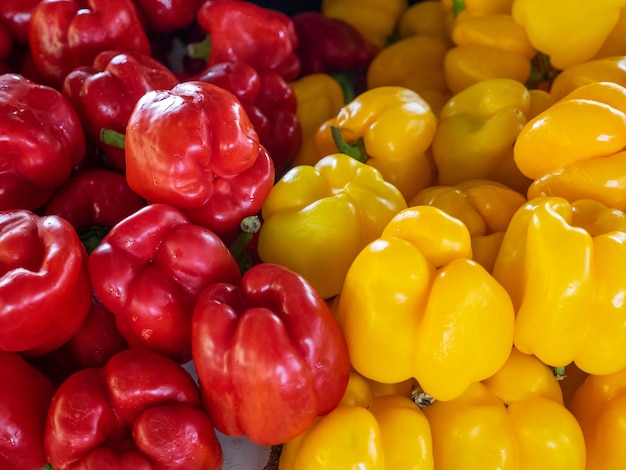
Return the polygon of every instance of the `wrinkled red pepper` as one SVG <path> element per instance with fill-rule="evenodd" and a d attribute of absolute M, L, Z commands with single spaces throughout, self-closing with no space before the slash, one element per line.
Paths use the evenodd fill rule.
<path fill-rule="evenodd" d="M 267 149 L 273 161 L 276 175 L 282 174 L 294 158 L 300 148 L 302 141 L 302 131 L 300 123 L 297 117 L 297 99 L 291 87 L 278 73 L 269 70 L 259 72 L 245 62 L 241 61 L 218 63 L 207 67 L 203 72 L 196 76 L 194 80 L 215 84 L 233 93 L 241 102 L 258 134 L 260 143 Z"/>
<path fill-rule="evenodd" d="M 149 41 L 131 0 L 42 0 L 35 8 L 32 13 L 29 30 L 29 44 L 36 66 L 49 85 L 60 88 L 66 75 L 76 67 L 91 65 L 99 52 L 110 50 L 150 55 L 151 49 Z"/>
<path fill-rule="evenodd" d="M 111 130 L 124 134 L 131 111 L 139 99 L 148 91 L 160 89 L 169 89 L 177 84 L 178 80 L 170 70 L 155 59 L 145 54 L 125 53 L 107 50 L 98 54 L 91 65 L 78 67 L 68 73 L 63 82 L 63 93 L 73 105 L 81 118 L 85 131 L 97 144 L 105 154 L 108 165 L 119 170 L 125 171 L 125 154 L 123 146 L 111 145 L 101 137 L 102 130 Z"/>
<path fill-rule="evenodd" d="M 240 284 L 217 283 L 207 288 L 197 300 L 192 323 L 192 340 L 193 356 L 206 409 L 217 429 L 225 434 L 233 436 L 245 435 L 252 441 L 262 445 L 272 445 L 288 441 L 306 430 L 318 415 L 326 414 L 338 404 L 347 386 L 350 368 L 347 347 L 344 337 L 328 305 L 303 277 L 279 265 L 261 263 L 252 267 L 244 274 Z"/>
<path fill-rule="evenodd" d="M 73 168 L 83 160 L 85 149 L 85 138 L 79 118 L 69 101 L 56 89 L 33 82 L 18 74 L 6 74 L 0 76 L 0 127 L 3 131 L 0 140 L 0 210 L 13 209 L 37 209 L 46 202 L 54 190 L 69 178 Z"/>
<path fill-rule="evenodd" d="M 76 334 L 87 315 L 91 302 L 91 289 L 87 264 L 87 253 L 71 223 L 57 216 L 39 216 L 29 211 L 17 210 L 0 212 L 0 350 L 27 353 L 31 355 L 45 354 L 60 346 Z"/>
<path fill-rule="evenodd" d="M 103 368 L 89 368 L 75 373 L 59 386 L 50 405 L 45 432 L 45 448 L 54 470 L 87 469 L 110 470 L 152 470 L 156 469 L 183 470 L 216 470 L 222 468 L 223 456 L 221 447 L 209 418 L 201 408 L 198 387 L 189 373 L 174 361 L 151 351 L 139 349 L 127 349 L 114 355 Z"/>
<path fill-rule="evenodd" d="M 241 276 L 237 263 L 220 238 L 208 229 L 191 223 L 177 208 L 163 204 L 151 204 L 116 224 L 89 256 L 89 269 L 94 291 L 103 304 L 115 314 L 117 327 L 130 345 L 151 349 L 181 362 L 187 362 L 191 357 L 191 321 L 195 300 L 203 289 L 216 282 L 238 282 Z"/>
<path fill-rule="evenodd" d="M 55 391 L 55 387 L 52 382 L 32 366 L 20 354 L 0 351 L 0 369 L 3 374 L 0 382 L 0 467 L 4 470 L 42 470 L 47 464 L 47 459 L 44 447 L 44 431 L 48 409 Z"/>
<path fill-rule="evenodd" d="M 293 50 L 297 47 L 298 39 L 291 18 L 278 10 L 262 7 L 253 3 L 239 0 L 206 0 L 199 7 L 196 18 L 198 23 L 210 36 L 210 51 L 206 65 L 241 60 L 247 62 L 257 71 L 271 70 L 279 74 L 286 80 L 293 80 L 299 75 L 300 69 L 299 59 Z"/>
<path fill-rule="evenodd" d="M 168 34 L 187 27 L 193 23 L 198 8 L 202 0 L 133 0 L 137 12 L 145 25 L 148 32 L 152 32 L 162 34 Z"/>
<path fill-rule="evenodd" d="M 244 218 L 258 213 L 274 182 L 274 166 L 266 149 L 260 144 L 258 135 L 242 105 L 233 94 L 222 88 L 208 83 L 193 81 L 178 84 L 170 90 L 147 92 L 138 102 L 129 119 L 126 135 L 126 177 L 131 188 L 151 203 L 165 203 L 179 208 L 195 223 L 206 227 L 221 236 L 235 232 Z"/>

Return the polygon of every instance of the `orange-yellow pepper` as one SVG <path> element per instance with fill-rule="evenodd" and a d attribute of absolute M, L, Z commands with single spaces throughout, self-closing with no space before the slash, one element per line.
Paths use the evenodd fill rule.
<path fill-rule="evenodd" d="M 487 180 L 469 180 L 452 186 L 434 185 L 421 191 L 409 201 L 408 206 L 425 205 L 430 205 L 440 208 L 450 215 L 462 221 L 468 229 L 471 237 L 473 259 L 491 272 L 497 254 L 506 229 L 512 216 L 526 201 L 525 196 L 503 184 Z"/>
<path fill-rule="evenodd" d="M 341 109 L 338 114 L 321 125 L 315 135 L 315 145 L 319 155 L 323 156 L 338 152 L 353 152 L 354 157 L 378 169 L 386 180 L 398 188 L 407 201 L 420 190 L 430 185 L 434 179 L 434 165 L 428 151 L 437 127 L 437 117 L 424 99 L 414 91 L 404 87 L 392 86 L 383 86 L 370 89 L 358 95 Z M 339 148 L 336 137 L 351 145 L 351 149 Z M 338 129 L 337 135 L 333 136 L 332 127 Z"/>
<path fill-rule="evenodd" d="M 611 31 L 606 37 L 602 46 L 599 51 L 595 54 L 594 59 L 600 58 L 617 56 L 626 54 L 626 4 L 620 10 L 618 21 Z"/>
<path fill-rule="evenodd" d="M 471 259 L 471 238 L 466 225 L 437 207 L 424 205 L 411 207 L 399 212 L 387 225 L 379 238 L 368 245 L 357 255 L 346 276 L 339 300 L 337 318 L 346 338 L 353 367 L 364 376 L 380 382 L 395 383 L 414 377 L 426 393 L 438 400 L 449 400 L 461 394 L 471 383 L 485 379 L 497 371 L 505 362 L 512 346 L 514 315 L 512 303 L 505 289 L 479 264 Z"/>
<path fill-rule="evenodd" d="M 405 38 L 416 35 L 424 35 L 437 39 L 449 47 L 453 44 L 450 35 L 449 29 L 446 22 L 446 14 L 441 0 L 423 0 L 409 6 L 400 17 L 397 28 L 397 32 L 400 38 Z"/>
<path fill-rule="evenodd" d="M 581 370 L 594 374 L 608 374 L 626 366 L 626 285 L 623 267 L 626 262 L 626 214 L 590 199 L 571 202 L 559 197 L 539 197 L 530 200 L 515 213 L 508 226 L 493 268 L 493 275 L 509 292 L 516 311 L 514 344 L 522 352 L 535 355 L 546 364 L 556 367 L 563 367 L 574 361 Z"/>
<path fill-rule="evenodd" d="M 570 67 L 563 70 L 555 77 L 550 86 L 549 91 L 556 102 L 576 89 L 585 85 L 596 82 L 611 82 L 626 87 L 626 55 L 620 55 L 590 60 Z"/>
<path fill-rule="evenodd" d="M 602 375 L 588 375 L 574 393 L 569 408 L 580 424 L 584 435 L 587 455 L 587 465 L 586 470 L 609 470 L 626 468 L 626 421 L 626 368 L 610 374 Z"/>
<path fill-rule="evenodd" d="M 325 416 L 321 417 L 304 433 L 293 440 L 283 444 L 278 470 L 316 470 L 335 469 L 400 470 L 433 470 L 432 444 L 429 424 L 420 408 L 406 395 L 389 390 L 386 394 L 378 394 L 367 379 L 353 372 L 350 377 L 347 389 L 339 406 Z"/>
<path fill-rule="evenodd" d="M 383 179 L 379 171 L 344 154 L 339 153 L 326 156 L 313 165 L 299 165 L 289 170 L 273 187 L 262 206 L 262 223 L 258 237 L 258 254 L 262 261 L 280 264 L 289 268 L 306 278 L 324 298 L 330 298 L 340 293 L 346 273 L 353 260 L 363 247 L 378 237 L 391 218 L 398 212 L 406 207 L 406 202 L 399 190 Z"/>

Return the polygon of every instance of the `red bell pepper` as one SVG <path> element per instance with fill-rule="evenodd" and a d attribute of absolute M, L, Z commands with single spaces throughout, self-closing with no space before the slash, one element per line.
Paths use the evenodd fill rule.
<path fill-rule="evenodd" d="M 293 80 L 300 74 L 299 60 L 294 50 L 297 46 L 298 40 L 291 17 L 277 10 L 262 7 L 253 3 L 239 0 L 205 0 L 198 9 L 196 18 L 198 23 L 210 36 L 210 52 L 206 61 L 209 66 L 217 63 L 242 60 L 248 63 L 257 71 L 271 70 L 279 74 L 286 80 Z"/>
<path fill-rule="evenodd" d="M 53 88 L 33 82 L 20 75 L 14 74 L 0 75 L 0 127 L 3 131 L 0 140 L 0 210 L 15 209 L 23 209 L 34 210 L 43 205 L 54 191 L 69 178 L 73 168 L 83 160 L 85 149 L 85 138 L 79 118 L 69 101 L 58 91 Z"/>
<path fill-rule="evenodd" d="M 73 374 L 59 386 L 50 404 L 45 431 L 45 448 L 50 462 L 55 470 L 95 469 L 102 470 L 151 470 L 155 469 L 182 470 L 220 470 L 223 462 L 222 449 L 209 418 L 201 408 L 198 387 L 187 371 L 169 358 L 144 349 L 127 349 L 114 355 L 103 368 L 84 369 Z"/>
<path fill-rule="evenodd" d="M 124 133 L 131 111 L 141 96 L 150 90 L 163 89 L 168 90 L 177 84 L 178 80 L 170 70 L 153 58 L 145 54 L 123 53 L 107 50 L 98 54 L 91 65 L 78 67 L 67 74 L 63 82 L 62 92 L 74 106 L 82 120 L 83 126 L 89 137 L 94 140 L 104 153 L 107 165 L 119 170 L 125 170 L 125 153 L 123 147 L 111 145 L 100 137 L 103 129 Z"/>
<path fill-rule="evenodd" d="M 306 430 L 318 416 L 328 413 L 339 403 L 347 386 L 350 368 L 347 347 L 344 337 L 328 305 L 306 280 L 296 273 L 279 265 L 261 263 L 252 267 L 244 274 L 240 284 L 217 283 L 207 288 L 198 299 L 194 311 L 192 327 L 192 351 L 205 407 L 217 429 L 230 436 L 245 435 L 252 441 L 262 445 L 274 445 L 294 438 Z"/>
<path fill-rule="evenodd" d="M 28 30 L 33 10 L 41 0 L 3 0 L 0 4 L 0 23 L 4 23 L 16 43 L 22 45 L 28 45 Z"/>
<path fill-rule="evenodd" d="M 71 223 L 57 216 L 39 216 L 27 210 L 0 211 L 0 350 L 27 353 L 32 356 L 44 354 L 60 346 L 76 334 L 87 315 L 91 302 L 91 289 L 87 264 L 87 253 Z"/>
<path fill-rule="evenodd" d="M 91 65 L 99 52 L 110 50 L 150 55 L 151 51 L 150 44 L 145 31 L 139 20 L 136 10 L 131 0 L 43 0 L 33 9 L 29 30 L 29 44 L 36 66 L 49 85 L 60 88 L 66 75 L 76 67 Z"/>
<path fill-rule="evenodd" d="M 233 93 L 241 102 L 259 136 L 259 141 L 268 151 L 273 161 L 276 175 L 282 174 L 294 158 L 300 148 L 302 141 L 302 130 L 297 115 L 297 99 L 291 87 L 278 73 L 271 71 L 257 71 L 247 63 L 242 61 L 218 63 L 207 67 L 203 72 L 196 76 L 194 80 L 215 84 Z"/>
<path fill-rule="evenodd" d="M 182 362 L 188 361 L 191 357 L 191 320 L 195 301 L 203 289 L 216 282 L 238 282 L 241 276 L 237 263 L 220 238 L 208 229 L 191 223 L 180 211 L 171 206 L 163 204 L 151 204 L 116 224 L 89 256 L 89 269 L 94 291 L 103 304 L 116 316 L 116 323 L 121 333 L 131 346 L 139 346 L 153 350 Z"/>
<path fill-rule="evenodd" d="M 181 83 L 168 91 L 150 91 L 140 98 L 129 119 L 126 135 L 126 177 L 131 188 L 151 203 L 165 203 L 179 208 L 195 223 L 206 227 L 221 236 L 236 231 L 244 218 L 258 213 L 274 182 L 274 167 L 268 152 L 259 142 L 258 135 L 242 105 L 233 94 L 222 88 L 208 83 L 193 81 Z"/>
<path fill-rule="evenodd" d="M 48 409 L 55 391 L 53 383 L 33 367 L 20 354 L 0 351 L 0 369 L 3 375 L 0 387 L 0 467 L 4 470 L 42 470 L 47 464 L 47 459 L 44 447 L 44 431 Z"/>
<path fill-rule="evenodd" d="M 140 17 L 144 19 L 144 24 L 147 25 L 146 29 L 150 32 L 161 34 L 168 34 L 185 28 L 189 26 L 194 22 L 197 10 L 202 0 L 132 0 Z"/>

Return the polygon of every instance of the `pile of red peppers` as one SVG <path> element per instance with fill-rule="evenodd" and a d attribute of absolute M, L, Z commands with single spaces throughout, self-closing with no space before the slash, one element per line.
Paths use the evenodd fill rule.
<path fill-rule="evenodd" d="M 348 24 L 312 11 L 293 16 L 252 2 L 233 0 L 3 0 L 0 6 L 0 371 L 0 468 L 7 470 L 146 469 L 220 469 L 224 458 L 216 432 L 245 437 L 261 445 L 278 445 L 299 435 L 338 404 L 347 387 L 350 370 L 347 346 L 329 305 L 303 277 L 282 266 L 260 262 L 254 248 L 254 233 L 244 223 L 256 222 L 272 185 L 289 169 L 303 141 L 297 113 L 297 101 L 289 82 L 310 73 L 347 72 L 361 80 L 377 49 Z M 199 382 L 183 366 L 193 360 Z"/>

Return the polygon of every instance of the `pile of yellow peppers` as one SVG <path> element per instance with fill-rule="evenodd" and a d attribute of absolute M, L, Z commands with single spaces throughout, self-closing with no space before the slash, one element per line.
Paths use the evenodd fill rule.
<path fill-rule="evenodd" d="M 319 418 L 304 434 L 282 445 L 279 470 L 347 469 L 510 470 L 626 470 L 626 160 L 626 0 L 573 1 L 541 0 L 425 0 L 410 4 L 405 0 L 322 0 L 322 13 L 349 22 L 380 49 L 367 72 L 367 89 L 346 101 L 333 77 L 319 73 L 292 82 L 304 135 L 302 148 L 293 165 L 274 186 L 263 208 L 257 248 L 261 261 L 283 264 L 304 276 L 327 299 L 347 340 L 353 372 L 339 407 Z"/>

